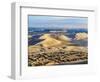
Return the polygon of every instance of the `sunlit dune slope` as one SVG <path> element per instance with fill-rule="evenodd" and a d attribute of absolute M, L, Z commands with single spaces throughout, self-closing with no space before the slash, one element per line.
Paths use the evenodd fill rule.
<path fill-rule="evenodd" d="M 38 45 L 42 45 L 44 47 L 49 47 L 59 45 L 63 43 L 64 42 L 68 43 L 67 42 L 69 43 L 70 42 L 70 38 L 66 37 L 68 36 L 61 35 L 57 37 L 54 37 L 49 34 L 45 34 L 38 39 L 45 39 L 39 43 L 35 44 Z"/>

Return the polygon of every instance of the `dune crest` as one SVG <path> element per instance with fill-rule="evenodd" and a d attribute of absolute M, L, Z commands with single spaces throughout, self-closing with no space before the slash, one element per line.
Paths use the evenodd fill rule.
<path fill-rule="evenodd" d="M 71 38 L 68 37 L 64 35 L 60 35 L 59 38 L 60 40 L 67 41 L 67 42 L 71 41 Z"/>

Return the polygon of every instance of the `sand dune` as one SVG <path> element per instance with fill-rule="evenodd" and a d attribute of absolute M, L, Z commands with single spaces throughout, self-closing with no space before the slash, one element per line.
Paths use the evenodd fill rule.
<path fill-rule="evenodd" d="M 88 34 L 86 33 L 78 33 L 75 35 L 75 39 L 78 40 L 84 40 L 88 39 Z"/>
<path fill-rule="evenodd" d="M 71 41 L 71 38 L 68 37 L 64 35 L 60 35 L 59 38 L 60 40 L 67 41 L 67 42 Z"/>
<path fill-rule="evenodd" d="M 43 35 L 38 39 L 46 39 L 51 37 L 51 35 L 49 34 L 45 34 Z"/>
<path fill-rule="evenodd" d="M 38 39 L 40 39 L 44 40 L 34 45 L 32 45 L 28 47 L 28 51 L 29 53 L 34 52 L 40 52 L 41 48 L 46 48 L 44 49 L 48 48 L 53 47 L 51 48 L 55 47 L 57 47 L 53 49 L 56 50 L 56 48 L 61 47 L 63 45 L 67 45 L 68 44 L 69 45 L 73 43 L 70 43 L 70 38 L 66 37 L 68 36 L 61 35 L 57 37 L 55 37 L 50 34 L 45 34 Z"/>
<path fill-rule="evenodd" d="M 67 43 L 68 42 L 69 43 L 71 39 L 64 35 L 57 36 L 55 37 L 50 34 L 45 34 L 38 39 L 45 39 L 39 43 L 35 44 L 38 45 L 42 45 L 44 47 L 49 47 L 59 45 L 65 42 Z"/>

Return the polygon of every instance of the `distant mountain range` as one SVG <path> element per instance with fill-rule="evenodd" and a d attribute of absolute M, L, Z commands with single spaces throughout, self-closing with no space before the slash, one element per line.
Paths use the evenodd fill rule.
<path fill-rule="evenodd" d="M 80 28 L 70 28 L 72 29 L 66 28 L 67 29 L 63 28 L 41 28 L 37 27 L 39 28 L 34 27 L 33 29 L 33 27 L 29 27 L 28 30 L 28 32 L 47 32 L 54 31 L 58 31 L 71 32 L 75 31 L 76 32 L 87 32 L 87 29 L 83 28 L 78 29 Z"/>

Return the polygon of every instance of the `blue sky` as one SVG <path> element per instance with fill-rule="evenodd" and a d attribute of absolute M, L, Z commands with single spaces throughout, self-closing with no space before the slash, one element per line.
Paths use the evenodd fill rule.
<path fill-rule="evenodd" d="M 88 20 L 88 18 L 82 17 L 65 17 L 51 16 L 28 16 L 28 19 L 29 23 L 28 27 L 32 27 L 35 28 L 33 27 L 39 28 L 37 27 L 41 28 L 39 27 L 44 28 L 87 28 Z"/>

